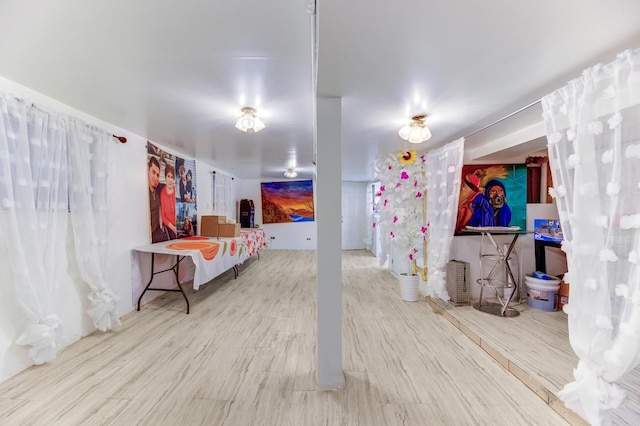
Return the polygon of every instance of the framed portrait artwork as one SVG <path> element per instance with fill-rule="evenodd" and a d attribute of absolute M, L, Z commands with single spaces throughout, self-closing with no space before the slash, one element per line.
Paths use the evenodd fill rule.
<path fill-rule="evenodd" d="M 466 226 L 482 227 L 487 226 L 509 227 L 518 226 L 522 229 L 526 229 L 527 175 L 526 164 L 491 164 L 489 165 L 464 165 L 462 171 L 462 178 L 455 231 L 455 235 L 461 235 Z"/>

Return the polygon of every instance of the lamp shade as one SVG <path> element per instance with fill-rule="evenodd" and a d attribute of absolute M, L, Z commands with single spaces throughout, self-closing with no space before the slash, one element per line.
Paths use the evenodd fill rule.
<path fill-rule="evenodd" d="M 254 132 L 258 132 L 263 129 L 265 128 L 265 126 L 261 119 L 260 119 L 257 117 L 255 117 L 253 125 L 253 128 Z"/>
<path fill-rule="evenodd" d="M 408 124 L 404 126 L 398 132 L 400 137 L 405 140 L 408 140 L 411 132 L 411 128 L 409 124 Z"/>

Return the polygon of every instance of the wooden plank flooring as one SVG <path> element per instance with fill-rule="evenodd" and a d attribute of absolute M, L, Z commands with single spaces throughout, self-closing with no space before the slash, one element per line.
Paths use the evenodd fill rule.
<path fill-rule="evenodd" d="M 528 307 L 525 300 L 513 306 L 522 313 L 516 317 L 505 318 L 483 313 L 469 306 L 454 306 L 441 300 L 428 299 L 435 311 L 441 314 L 520 380 L 569 421 L 574 424 L 587 424 L 580 417 L 565 408 L 563 403 L 558 399 L 557 394 L 565 385 L 573 380 L 573 370 L 577 365 L 578 359 L 571 348 L 569 340 L 567 317 L 564 312 L 546 312 Z M 640 366 L 618 384 L 627 391 L 628 398 L 613 414 L 613 425 L 640 425 Z"/>
<path fill-rule="evenodd" d="M 296 425 L 556 425 L 569 424 L 544 401 L 427 303 L 401 301 L 397 279 L 379 267 L 377 258 L 365 251 L 343 252 L 343 365 L 346 387 L 338 390 L 320 390 L 316 384 L 316 252 L 308 251 L 263 250 L 260 260 L 253 259 L 241 268 L 237 281 L 229 271 L 191 295 L 192 313 L 187 316 L 181 294 L 169 293 L 122 318 L 122 326 L 111 333 L 95 333 L 62 351 L 53 363 L 30 368 L 0 385 L 0 425 Z"/>

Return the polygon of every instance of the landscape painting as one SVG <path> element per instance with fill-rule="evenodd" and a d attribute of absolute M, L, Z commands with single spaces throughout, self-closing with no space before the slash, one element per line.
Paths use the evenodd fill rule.
<path fill-rule="evenodd" d="M 314 208 L 313 185 L 312 180 L 301 180 L 299 181 L 289 181 L 261 183 L 262 208 L 263 224 L 278 223 L 303 222 L 314 221 Z"/>

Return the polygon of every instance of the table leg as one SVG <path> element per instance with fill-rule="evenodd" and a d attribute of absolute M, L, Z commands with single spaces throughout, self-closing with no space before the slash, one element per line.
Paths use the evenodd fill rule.
<path fill-rule="evenodd" d="M 503 251 L 498 243 L 490 232 L 482 232 L 480 260 L 481 276 L 483 276 L 476 281 L 481 285 L 479 302 L 473 305 L 474 308 L 484 312 L 502 316 L 511 317 L 520 315 L 518 311 L 509 307 L 510 301 L 517 292 L 518 286 L 508 261 L 510 255 L 520 234 L 515 233 L 507 250 Z M 504 263 L 515 289 L 508 298 L 501 297 L 497 290 L 504 287 L 504 281 L 494 279 L 494 276 L 499 270 Z M 488 302 L 483 306 L 483 290 L 485 285 L 490 286 L 494 291 L 499 303 Z M 483 253 L 482 248 L 484 245 L 484 236 L 489 238 L 496 253 L 492 254 Z M 488 259 L 494 263 L 489 273 L 485 276 L 482 270 L 482 263 L 483 259 Z"/>
<path fill-rule="evenodd" d="M 137 307 L 137 311 L 140 311 L 141 301 L 145 293 L 149 290 L 155 291 L 178 292 L 182 293 L 187 305 L 187 315 L 190 311 L 189 301 L 186 294 L 183 289 L 179 280 L 179 265 L 181 261 L 185 259 L 185 256 L 180 257 L 179 255 L 176 255 L 176 263 L 172 267 L 159 271 L 154 271 L 155 261 L 155 253 L 151 253 L 151 275 L 150 279 L 145 288 L 141 294 L 138 300 Z M 177 288 L 175 289 L 158 288 L 154 288 L 150 287 L 155 275 L 166 272 L 171 270 L 175 273 Z"/>
<path fill-rule="evenodd" d="M 518 285 L 516 281 L 508 261 L 510 255 L 512 251 L 519 236 L 519 234 L 515 234 L 510 245 L 509 245 L 508 249 L 506 253 L 504 262 L 507 270 L 512 282 L 513 282 L 514 288 L 510 295 L 508 299 L 504 301 L 504 305 L 501 314 L 505 317 L 505 313 L 508 308 L 509 304 L 513 297 L 518 291 Z"/>

